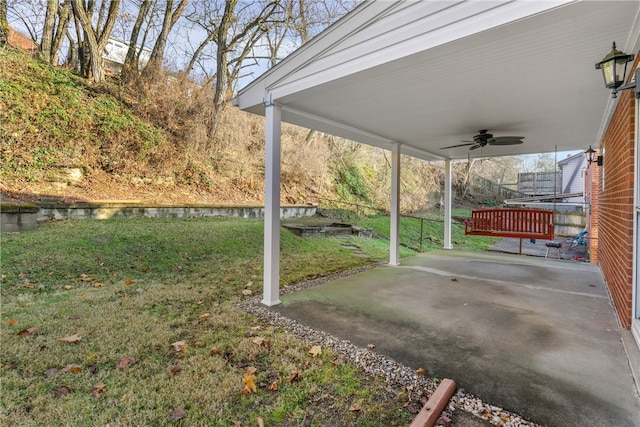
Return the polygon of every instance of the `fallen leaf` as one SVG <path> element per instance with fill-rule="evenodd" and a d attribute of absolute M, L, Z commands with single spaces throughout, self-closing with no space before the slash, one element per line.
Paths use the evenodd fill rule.
<path fill-rule="evenodd" d="M 183 419 L 186 417 L 186 413 L 183 407 L 177 407 L 168 415 L 166 419 L 170 422 L 178 421 Z"/>
<path fill-rule="evenodd" d="M 243 389 L 242 394 L 248 394 L 252 392 L 256 392 L 257 388 L 254 381 L 255 377 L 256 367 L 247 367 L 244 372 L 243 377 L 244 388 Z"/>
<path fill-rule="evenodd" d="M 70 285 L 65 285 L 64 288 L 65 290 L 69 290 L 74 288 L 74 286 Z"/>
<path fill-rule="evenodd" d="M 250 280 L 245 286 L 245 288 L 248 288 L 252 286 L 253 284 L 252 280 L 251 282 Z"/>
<path fill-rule="evenodd" d="M 100 382 L 93 386 L 92 392 L 91 393 L 94 397 L 98 397 L 100 394 L 106 390 L 106 386 L 104 383 Z"/>
<path fill-rule="evenodd" d="M 193 343 L 194 347 L 198 348 L 202 348 L 205 347 L 205 343 L 199 340 Z"/>
<path fill-rule="evenodd" d="M 117 361 L 116 368 L 119 369 L 123 369 L 128 367 L 132 365 L 137 362 L 137 359 L 133 357 L 129 356 L 122 359 L 118 362 Z"/>
<path fill-rule="evenodd" d="M 257 336 L 253 338 L 252 339 L 251 341 L 255 344 L 260 346 L 265 343 L 266 339 L 262 337 L 258 336 Z"/>
<path fill-rule="evenodd" d="M 93 278 L 85 274 L 81 274 L 81 276 L 76 280 L 78 281 L 82 281 L 86 282 L 93 281 Z"/>
<path fill-rule="evenodd" d="M 345 362 L 343 358 L 336 358 L 332 363 L 336 366 L 341 366 L 345 364 Z"/>
<path fill-rule="evenodd" d="M 211 356 L 212 355 L 220 355 L 222 353 L 221 350 L 216 347 L 212 347 L 209 352 Z"/>
<path fill-rule="evenodd" d="M 262 328 L 262 326 L 260 325 L 255 325 L 257 326 L 253 326 L 252 325 L 251 330 L 261 330 Z"/>
<path fill-rule="evenodd" d="M 258 425 L 258 427 L 264 427 L 264 422 L 262 418 L 260 417 L 259 416 L 256 420 Z"/>
<path fill-rule="evenodd" d="M 6 322 L 6 323 L 8 326 L 12 326 L 16 324 L 17 323 L 17 319 L 8 319 Z"/>
<path fill-rule="evenodd" d="M 82 371 L 83 367 L 82 365 L 76 364 L 69 364 L 64 368 L 63 368 L 62 372 L 69 372 L 74 374 Z"/>
<path fill-rule="evenodd" d="M 55 398 L 59 398 L 63 397 L 68 394 L 72 393 L 73 391 L 70 387 L 66 386 L 62 386 L 54 390 L 54 396 Z"/>
<path fill-rule="evenodd" d="M 200 321 L 202 321 L 210 318 L 211 317 L 210 313 L 205 313 L 199 316 Z"/>
<path fill-rule="evenodd" d="M 128 279 L 124 281 L 124 284 L 127 286 L 129 286 L 135 283 L 135 281 L 130 279 Z"/>
<path fill-rule="evenodd" d="M 420 375 L 424 375 L 425 374 L 425 370 L 422 368 L 420 368 L 416 370 L 416 374 Z"/>
<path fill-rule="evenodd" d="M 75 343 L 79 342 L 82 338 L 83 337 L 78 334 L 73 334 L 73 335 L 58 339 L 58 342 L 63 343 Z"/>
<path fill-rule="evenodd" d="M 278 389 L 278 383 L 275 381 L 271 383 L 271 384 L 268 388 L 269 391 L 277 391 Z"/>
<path fill-rule="evenodd" d="M 183 369 L 179 366 L 175 365 L 170 365 L 167 370 L 170 375 L 175 376 L 180 374 L 182 370 Z"/>
<path fill-rule="evenodd" d="M 96 281 L 93 285 L 94 288 L 98 288 L 106 286 L 104 283 L 97 282 Z"/>
<path fill-rule="evenodd" d="M 375 344 L 367 344 L 367 348 L 371 349 L 374 348 L 375 348 Z"/>
<path fill-rule="evenodd" d="M 321 346 L 317 345 L 315 345 L 311 347 L 311 349 L 307 352 L 310 354 L 314 357 L 316 357 L 322 354 Z"/>
<path fill-rule="evenodd" d="M 245 289 L 241 291 L 244 296 L 249 296 L 253 294 L 253 291 L 249 289 Z"/>
<path fill-rule="evenodd" d="M 242 425 L 243 424 L 239 421 L 235 420 L 232 419 L 231 421 L 233 425 L 237 427 L 241 427 Z"/>
<path fill-rule="evenodd" d="M 299 381 L 301 373 L 299 370 L 294 370 L 296 371 L 293 371 L 289 378 L 289 381 L 292 383 L 298 381 Z"/>
<path fill-rule="evenodd" d="M 171 346 L 173 346 L 175 351 L 178 352 L 184 352 L 187 348 L 187 343 L 184 341 L 177 341 L 171 344 Z"/>
<path fill-rule="evenodd" d="M 228 281 L 232 278 L 229 276 L 225 276 L 224 279 L 226 281 Z"/>
<path fill-rule="evenodd" d="M 354 412 L 357 411 L 361 411 L 363 409 L 361 405 L 357 403 L 353 403 L 349 408 L 349 410 Z"/>
<path fill-rule="evenodd" d="M 17 335 L 22 336 L 31 336 L 37 334 L 39 331 L 39 329 L 32 327 L 31 328 L 27 328 L 22 330 L 17 333 Z"/>
<path fill-rule="evenodd" d="M 204 304 L 204 300 L 200 300 L 196 302 L 197 305 L 201 305 Z"/>

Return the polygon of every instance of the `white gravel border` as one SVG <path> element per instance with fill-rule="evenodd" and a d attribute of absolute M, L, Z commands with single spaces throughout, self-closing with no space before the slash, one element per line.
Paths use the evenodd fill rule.
<path fill-rule="evenodd" d="M 267 323 L 284 329 L 306 344 L 311 345 L 319 345 L 324 348 L 331 348 L 333 352 L 352 364 L 362 369 L 368 374 L 384 378 L 391 386 L 405 389 L 411 394 L 412 400 L 419 400 L 424 396 L 429 397 L 437 388 L 438 382 L 417 373 L 412 369 L 386 356 L 377 353 L 368 348 L 358 347 L 347 340 L 341 340 L 326 333 L 303 325 L 298 322 L 270 309 L 260 303 L 260 297 L 257 296 L 238 304 L 240 308 Z M 481 399 L 459 388 L 448 404 L 447 412 L 449 416 L 456 409 L 468 412 L 496 426 L 505 427 L 541 427 L 540 425 L 523 419 L 521 416 L 498 407 L 485 403 Z M 377 267 L 387 263 L 379 262 L 362 267 L 326 276 L 292 285 L 281 289 L 281 294 L 287 294 L 311 287 Z"/>

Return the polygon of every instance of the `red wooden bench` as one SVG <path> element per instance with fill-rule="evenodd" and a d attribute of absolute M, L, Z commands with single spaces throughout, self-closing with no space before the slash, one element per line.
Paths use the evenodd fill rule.
<path fill-rule="evenodd" d="M 465 222 L 465 234 L 470 235 L 481 235 L 486 236 L 553 240 L 554 234 L 554 215 L 553 211 L 532 209 L 487 209 L 472 211 L 471 219 Z M 520 254 L 521 250 L 522 242 L 520 242 Z"/>

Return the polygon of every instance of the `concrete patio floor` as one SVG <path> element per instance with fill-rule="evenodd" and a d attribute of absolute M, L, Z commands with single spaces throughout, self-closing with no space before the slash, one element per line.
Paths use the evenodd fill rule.
<path fill-rule="evenodd" d="M 462 388 L 487 402 L 519 414 L 531 421 L 549 426 L 640 426 L 640 403 L 621 338 L 624 333 L 618 326 L 599 268 L 593 264 L 481 252 L 446 251 L 442 250 L 403 259 L 400 267 L 383 266 L 282 296 L 283 305 L 271 308 L 303 324 L 326 332 L 362 347 L 375 343 L 375 351 L 386 355 L 414 369 L 424 368 L 428 376 L 453 379 Z"/>

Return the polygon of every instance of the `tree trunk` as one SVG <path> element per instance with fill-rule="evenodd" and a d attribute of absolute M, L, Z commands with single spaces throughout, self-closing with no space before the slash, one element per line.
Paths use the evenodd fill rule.
<path fill-rule="evenodd" d="M 91 16 L 87 10 L 93 10 L 93 2 L 88 3 L 88 9 L 78 2 L 72 1 L 72 5 L 74 14 L 80 23 L 84 33 L 84 37 L 82 49 L 85 56 L 88 56 L 90 68 L 85 70 L 85 77 L 90 78 L 96 83 L 102 83 L 105 77 L 104 73 L 102 53 L 115 23 L 120 0 L 111 0 L 106 21 L 103 28 L 96 31 L 92 25 Z"/>
<path fill-rule="evenodd" d="M 170 31 L 184 11 L 190 0 L 182 0 L 178 5 L 175 10 L 173 10 L 174 0 L 167 0 L 163 23 L 162 29 L 157 39 L 153 49 L 148 63 L 143 73 L 151 75 L 156 71 L 161 69 L 166 44 Z"/>
<path fill-rule="evenodd" d="M 71 6 L 69 0 L 66 0 L 62 5 L 59 11 L 59 20 L 58 25 L 53 38 L 51 49 L 51 58 L 50 63 L 53 65 L 58 65 L 60 51 L 64 37 L 68 32 L 68 27 L 70 19 L 70 10 Z"/>
<path fill-rule="evenodd" d="M 39 51 L 39 55 L 42 60 L 48 63 L 51 63 L 52 46 L 54 34 L 56 19 L 58 12 L 59 5 L 58 0 L 48 0 L 47 5 L 41 41 Z"/>
<path fill-rule="evenodd" d="M 9 27 L 7 19 L 7 0 L 0 0 L 0 48 L 4 47 L 7 44 L 9 35 Z"/>
<path fill-rule="evenodd" d="M 138 39 L 142 25 L 143 24 L 151 5 L 151 0 L 142 0 L 136 21 L 133 27 L 125 60 L 121 73 L 121 77 L 125 80 L 129 80 L 133 77 L 138 76 L 139 70 L 138 56 L 136 51 Z"/>

